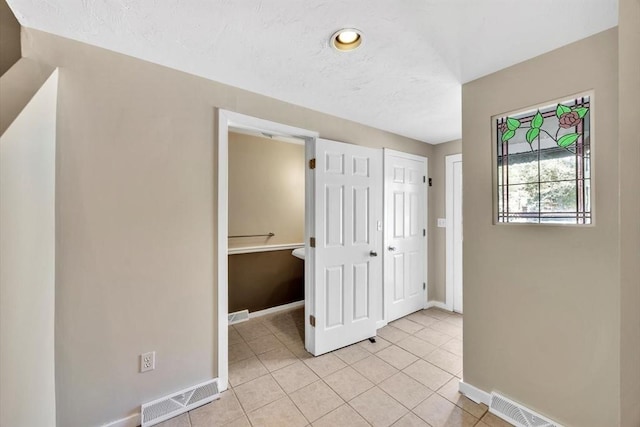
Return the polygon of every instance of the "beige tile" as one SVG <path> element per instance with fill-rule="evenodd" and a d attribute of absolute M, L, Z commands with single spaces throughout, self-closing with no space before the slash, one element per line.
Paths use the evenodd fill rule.
<path fill-rule="evenodd" d="M 433 427 L 451 426 L 452 427 L 473 427 L 478 421 L 478 419 L 437 394 L 433 394 L 414 409 L 413 412 Z"/>
<path fill-rule="evenodd" d="M 295 363 L 299 359 L 289 350 L 283 346 L 259 355 L 258 357 L 265 367 L 271 372 L 275 371 L 289 365 Z"/>
<path fill-rule="evenodd" d="M 245 412 L 250 412 L 285 396 L 285 392 L 278 385 L 271 375 L 266 375 L 243 384 L 233 389 Z"/>
<path fill-rule="evenodd" d="M 254 340 L 262 336 L 271 334 L 271 331 L 268 329 L 261 323 L 255 319 L 234 325 L 235 328 L 245 341 L 249 341 Z"/>
<path fill-rule="evenodd" d="M 474 427 L 492 427 L 482 421 L 481 419 Z"/>
<path fill-rule="evenodd" d="M 315 357 L 305 349 L 304 344 L 305 343 L 288 343 L 290 344 L 286 344 L 287 348 L 297 357 L 302 360 L 303 360 Z"/>
<path fill-rule="evenodd" d="M 424 325 L 417 323 L 412 321 L 407 318 L 401 318 L 397 320 L 390 323 L 390 325 L 410 334 L 413 334 L 418 331 L 424 328 Z"/>
<path fill-rule="evenodd" d="M 213 427 L 222 426 L 245 415 L 244 412 L 235 394 L 232 390 L 227 390 L 221 394 L 220 399 L 214 401 L 189 412 L 192 427 Z"/>
<path fill-rule="evenodd" d="M 444 333 L 453 337 L 462 337 L 462 327 L 454 325 L 445 321 L 437 322 L 430 326 L 430 328 L 440 332 Z"/>
<path fill-rule="evenodd" d="M 333 352 L 334 354 L 346 363 L 350 365 L 359 361 L 369 356 L 371 353 L 358 344 L 353 344 L 355 345 L 348 346 Z"/>
<path fill-rule="evenodd" d="M 318 380 L 319 378 L 311 369 L 301 362 L 295 362 L 295 363 L 272 373 L 272 375 L 285 392 L 290 393 Z"/>
<path fill-rule="evenodd" d="M 436 392 L 457 406 L 468 412 L 476 418 L 481 418 L 489 408 L 484 404 L 477 404 L 459 392 L 459 379 L 453 378 L 439 389 Z"/>
<path fill-rule="evenodd" d="M 393 427 L 431 427 L 420 418 L 413 413 L 409 413 L 403 417 L 395 423 L 394 422 Z"/>
<path fill-rule="evenodd" d="M 247 417 L 245 416 L 242 417 L 227 424 L 225 424 L 225 427 L 251 427 L 251 425 Z"/>
<path fill-rule="evenodd" d="M 236 343 L 244 342 L 244 340 L 233 326 L 229 326 L 228 331 L 228 341 L 229 345 L 238 344 Z"/>
<path fill-rule="evenodd" d="M 253 427 L 303 427 L 309 423 L 292 401 L 287 397 L 269 404 L 248 414 L 249 419 Z"/>
<path fill-rule="evenodd" d="M 312 427 L 368 427 L 371 425 L 367 422 L 352 408 L 349 405 L 345 404 L 314 422 Z"/>
<path fill-rule="evenodd" d="M 430 327 L 428 327 L 416 333 L 414 336 L 423 340 L 437 347 L 451 340 L 452 336 L 446 334 L 435 330 Z"/>
<path fill-rule="evenodd" d="M 377 330 L 377 335 L 392 343 L 397 342 L 406 337 L 410 334 L 390 325 L 389 325 Z"/>
<path fill-rule="evenodd" d="M 242 339 L 240 342 L 232 345 L 229 345 L 228 352 L 229 363 L 234 363 L 254 356 L 253 352 L 245 342 Z"/>
<path fill-rule="evenodd" d="M 430 308 L 426 310 L 423 310 L 422 313 L 426 315 L 434 318 L 439 320 L 443 320 L 447 318 L 450 314 L 452 312 L 448 312 L 437 308 Z"/>
<path fill-rule="evenodd" d="M 295 326 L 293 327 L 284 328 L 274 333 L 276 337 L 286 345 L 292 344 L 296 344 L 300 343 L 304 344 L 304 331 L 300 332 Z"/>
<path fill-rule="evenodd" d="M 383 381 L 398 372 L 398 370 L 373 354 L 367 358 L 355 363 L 352 367 L 365 377 L 375 384 L 377 384 Z"/>
<path fill-rule="evenodd" d="M 351 367 L 347 367 L 328 376 L 324 380 L 340 397 L 347 402 L 375 385 Z"/>
<path fill-rule="evenodd" d="M 159 427 L 191 427 L 191 425 L 188 413 L 183 414 L 165 421 L 155 425 Z"/>
<path fill-rule="evenodd" d="M 424 359 L 436 366 L 454 375 L 462 370 L 462 357 L 456 355 L 447 351 L 441 349 L 437 349 L 425 356 Z"/>
<path fill-rule="evenodd" d="M 375 353 L 391 345 L 391 343 L 381 337 L 376 337 L 374 344 L 368 340 L 361 341 L 358 345 L 371 353 Z"/>
<path fill-rule="evenodd" d="M 453 377 L 452 375 L 433 365 L 423 360 L 419 360 L 403 370 L 403 372 L 434 391 L 438 389 Z"/>
<path fill-rule="evenodd" d="M 461 357 L 463 356 L 463 341 L 458 338 L 454 338 L 452 339 L 441 346 L 439 347 L 442 349 L 450 352 Z"/>
<path fill-rule="evenodd" d="M 268 373 L 268 371 L 256 356 L 252 357 L 229 365 L 229 382 L 234 387 L 264 375 Z"/>
<path fill-rule="evenodd" d="M 437 348 L 437 347 L 432 344 L 425 341 L 414 336 L 410 336 L 396 343 L 396 345 L 406 350 L 419 357 L 423 357 Z"/>
<path fill-rule="evenodd" d="M 276 336 L 272 334 L 268 334 L 247 342 L 248 345 L 254 353 L 258 355 L 284 346 L 284 345 Z"/>
<path fill-rule="evenodd" d="M 327 376 L 347 366 L 343 361 L 333 354 L 329 353 L 321 356 L 308 359 L 304 361 L 316 374 L 322 378 Z"/>
<path fill-rule="evenodd" d="M 418 357 L 399 347 L 395 345 L 392 345 L 375 354 L 375 355 L 388 363 L 392 366 L 400 370 L 405 368 L 418 359 Z"/>
<path fill-rule="evenodd" d="M 434 323 L 438 321 L 438 320 L 432 317 L 426 315 L 421 311 L 422 312 L 417 312 L 410 315 L 406 318 L 425 327 L 429 326 Z"/>
<path fill-rule="evenodd" d="M 463 317 L 460 315 L 454 314 L 444 319 L 444 321 L 451 324 L 460 327 L 464 326 L 463 325 Z"/>
<path fill-rule="evenodd" d="M 291 399 L 307 419 L 312 422 L 334 410 L 345 403 L 327 384 L 320 380 L 294 392 L 289 395 Z"/>
<path fill-rule="evenodd" d="M 414 379 L 403 373 L 401 372 L 387 379 L 378 385 L 380 388 L 399 402 L 408 408 L 411 409 L 430 396 L 433 392 L 428 388 Z"/>
<path fill-rule="evenodd" d="M 512 424 L 504 420 L 489 412 L 488 412 L 482 417 L 481 421 L 485 424 L 490 427 L 512 427 Z"/>
<path fill-rule="evenodd" d="M 398 420 L 408 412 L 408 410 L 380 389 L 375 387 L 360 395 L 348 403 L 359 413 L 359 414 L 375 427 L 386 427 L 391 425 Z"/>

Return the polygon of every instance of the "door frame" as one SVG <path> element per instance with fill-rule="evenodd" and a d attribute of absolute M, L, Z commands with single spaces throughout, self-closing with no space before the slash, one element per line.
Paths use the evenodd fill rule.
<path fill-rule="evenodd" d="M 233 127 L 297 137 L 304 139 L 306 147 L 314 143 L 319 134 L 318 132 L 286 125 L 222 109 L 216 109 L 215 120 L 217 127 L 217 142 L 214 162 L 217 167 L 217 183 L 215 187 L 217 191 L 215 199 L 217 203 L 216 240 L 215 255 L 217 271 L 216 277 L 217 281 L 214 291 L 217 301 L 217 373 L 219 392 L 228 389 L 228 267 L 227 263 L 228 251 L 228 139 L 229 127 Z M 310 197 L 305 193 L 305 246 L 308 250 L 308 218 L 310 211 L 308 204 Z M 305 190 L 308 191 L 308 184 L 305 184 Z M 307 267 L 305 261 L 305 276 Z"/>
<path fill-rule="evenodd" d="M 385 249 L 388 247 L 387 224 L 388 219 L 387 208 L 387 204 L 389 200 L 389 192 L 386 177 L 386 169 L 388 156 L 394 156 L 424 162 L 425 172 L 425 177 L 429 177 L 428 166 L 428 158 L 426 157 L 407 153 L 391 149 L 383 148 L 383 252 L 383 290 L 382 294 L 383 314 L 382 319 L 378 321 L 378 329 L 388 324 L 388 300 L 387 295 L 391 293 L 390 284 L 384 281 L 385 273 L 385 267 L 388 253 Z M 426 232 L 424 248 L 424 280 L 426 284 L 428 280 L 428 239 L 429 235 L 428 224 L 428 197 L 429 185 L 424 185 L 424 228 Z M 424 294 L 423 308 L 428 308 L 428 286 L 426 286 Z"/>
<path fill-rule="evenodd" d="M 453 222 L 454 198 L 454 163 L 462 162 L 462 153 L 445 156 L 445 191 L 446 205 L 445 209 L 446 225 L 446 266 L 445 281 L 446 285 L 445 292 L 445 304 L 448 311 L 453 311 L 453 301 L 454 285 L 453 281 L 454 271 L 454 226 Z"/>

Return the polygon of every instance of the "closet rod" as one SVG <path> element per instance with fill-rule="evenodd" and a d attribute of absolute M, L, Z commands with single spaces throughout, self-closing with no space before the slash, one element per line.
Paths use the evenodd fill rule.
<path fill-rule="evenodd" d="M 258 237 L 272 237 L 276 235 L 272 232 L 271 232 L 267 234 L 263 234 L 245 235 L 238 235 L 228 236 L 228 238 L 239 238 Z"/>

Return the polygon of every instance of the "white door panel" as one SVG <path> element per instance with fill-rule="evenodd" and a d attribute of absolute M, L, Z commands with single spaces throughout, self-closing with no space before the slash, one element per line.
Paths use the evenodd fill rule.
<path fill-rule="evenodd" d="M 385 320 L 390 321 L 424 308 L 426 302 L 424 286 L 425 280 L 426 247 L 424 234 L 426 219 L 426 186 L 424 178 L 426 174 L 426 159 L 389 150 L 385 150 L 384 174 L 385 178 L 385 210 L 386 224 L 384 256 L 384 280 L 386 316 Z"/>
<path fill-rule="evenodd" d="M 382 216 L 382 154 L 380 150 L 320 139 L 315 144 L 314 198 L 315 204 L 314 209 L 313 234 L 316 238 L 315 247 L 310 249 L 310 255 L 313 259 L 312 283 L 309 290 L 314 294 L 312 312 L 315 319 L 315 327 L 307 328 L 313 335 L 307 342 L 307 349 L 316 356 L 376 335 L 376 322 L 380 314 L 377 309 L 382 293 L 382 256 L 373 256 L 382 251 L 381 234 L 376 227 Z"/>

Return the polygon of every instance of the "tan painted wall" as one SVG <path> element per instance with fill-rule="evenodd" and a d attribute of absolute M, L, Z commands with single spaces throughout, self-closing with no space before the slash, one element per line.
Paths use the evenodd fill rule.
<path fill-rule="evenodd" d="M 0 426 L 14 427 L 55 426 L 56 416 L 54 349 L 55 267 L 55 187 L 57 71 L 53 71 L 49 78 L 40 88 L 0 138 L 0 249 Z M 0 102 L 0 108 L 5 106 L 4 97 Z M 10 77 L 5 74 L 0 79 Z"/>
<path fill-rule="evenodd" d="M 619 5 L 619 113 L 620 210 L 620 222 L 621 316 L 621 347 L 620 351 L 621 363 L 620 379 L 621 413 L 620 425 L 626 427 L 640 427 L 640 348 L 640 147 L 640 136 L 637 130 L 640 111 L 638 104 L 640 97 L 640 0 L 620 0 Z"/>
<path fill-rule="evenodd" d="M 465 318 L 464 331 L 464 381 L 486 391 L 496 390 L 568 426 L 613 426 L 618 424 L 620 371 L 620 312 L 618 213 L 618 66 L 617 29 L 612 29 L 464 85 L 463 89 L 464 277 Z M 492 150 L 491 117 L 590 89 L 595 91 L 593 108 L 595 199 L 595 225 L 591 227 L 516 225 L 492 225 Z"/>
<path fill-rule="evenodd" d="M 229 132 L 229 235 L 262 234 L 273 232 L 275 236 L 268 238 L 229 238 L 229 248 L 266 245 L 300 243 L 304 242 L 305 174 L 305 146 L 264 138 Z"/>
<path fill-rule="evenodd" d="M 429 157 L 433 148 L 429 145 L 115 53 L 29 29 L 23 29 L 23 55 L 61 67 L 59 89 L 57 194 L 56 333 L 56 367 L 59 425 L 67 427 L 99 425 L 136 412 L 139 404 L 216 376 L 215 227 L 216 220 L 214 155 L 215 151 L 214 110 L 219 107 L 294 126 L 319 131 L 322 137 L 374 147 L 385 147 Z M 157 352 L 157 370 L 143 374 L 138 374 L 138 354 L 153 350 Z"/>
<path fill-rule="evenodd" d="M 430 171 L 430 175 L 433 179 L 434 184 L 431 188 L 431 193 L 432 211 L 430 208 L 429 226 L 432 233 L 432 237 L 430 251 L 431 255 L 429 267 L 433 272 L 433 279 L 430 284 L 429 289 L 429 300 L 445 302 L 446 294 L 446 228 L 437 228 L 437 218 L 446 218 L 446 190 L 445 159 L 447 155 L 458 154 L 462 152 L 462 142 L 458 140 L 436 145 L 433 148 L 433 157 L 429 160 Z"/>
<path fill-rule="evenodd" d="M 21 58 L 20 25 L 5 0 L 0 0 L 0 76 L 2 75 Z"/>

